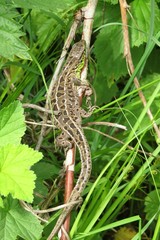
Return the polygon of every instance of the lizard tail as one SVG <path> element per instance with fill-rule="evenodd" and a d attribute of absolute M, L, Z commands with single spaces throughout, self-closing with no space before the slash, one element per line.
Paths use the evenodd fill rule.
<path fill-rule="evenodd" d="M 51 233 L 47 239 L 47 240 L 51 240 L 57 233 L 60 229 L 69 213 L 70 213 L 75 205 L 75 203 L 72 204 L 72 202 L 80 199 L 80 196 L 84 189 L 87 183 L 91 173 L 92 162 L 91 161 L 91 155 L 89 146 L 82 129 L 80 129 L 77 127 L 74 132 L 74 136 L 71 136 L 72 138 L 76 145 L 80 153 L 81 161 L 81 171 L 77 182 L 74 188 L 68 201 L 66 202 L 71 203 L 69 206 L 64 208 L 62 213 L 58 219 Z M 75 139 L 77 140 L 75 141 L 74 141 Z M 75 136 L 76 133 L 76 137 Z"/>

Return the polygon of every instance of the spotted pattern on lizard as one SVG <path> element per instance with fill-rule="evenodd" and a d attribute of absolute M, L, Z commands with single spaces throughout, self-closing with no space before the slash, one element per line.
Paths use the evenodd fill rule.
<path fill-rule="evenodd" d="M 56 143 L 60 146 L 67 148 L 71 148 L 75 144 L 79 150 L 81 161 L 81 171 L 77 182 L 74 188 L 68 201 L 70 203 L 74 201 L 79 200 L 82 193 L 89 179 L 91 172 L 92 165 L 91 158 L 90 148 L 87 141 L 81 126 L 81 116 L 85 117 L 91 114 L 84 111 L 86 110 L 80 108 L 79 99 L 77 91 L 77 85 L 81 86 L 80 75 L 85 63 L 85 42 L 86 41 L 82 40 L 74 44 L 68 56 L 66 63 L 58 80 L 54 88 L 51 100 L 51 104 L 53 108 L 54 114 L 55 125 L 62 130 L 62 134 L 58 136 Z M 75 204 L 72 204 L 67 207 L 65 207 L 57 222 L 48 239 L 51 240 L 56 234 L 58 232 L 67 216 L 73 208 Z M 87 91 L 91 93 L 90 88 L 88 84 L 82 87 Z"/>

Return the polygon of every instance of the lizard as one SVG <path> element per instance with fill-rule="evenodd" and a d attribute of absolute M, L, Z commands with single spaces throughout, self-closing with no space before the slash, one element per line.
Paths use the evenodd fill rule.
<path fill-rule="evenodd" d="M 66 62 L 58 79 L 53 89 L 51 97 L 51 105 L 53 110 L 54 116 L 54 122 L 55 126 L 62 130 L 62 133 L 57 137 L 56 141 L 57 145 L 61 146 L 65 148 L 72 148 L 74 143 L 78 149 L 80 154 L 81 162 L 81 171 L 75 187 L 74 187 L 67 203 L 71 203 L 81 199 L 81 195 L 89 179 L 91 172 L 92 165 L 90 148 L 86 138 L 83 131 L 81 124 L 81 118 L 90 116 L 93 109 L 91 111 L 87 112 L 80 107 L 78 94 L 77 89 L 77 85 L 80 85 L 84 90 L 89 97 L 93 93 L 88 83 L 82 84 L 80 80 L 82 70 L 85 64 L 85 52 L 86 44 L 84 40 L 80 40 L 80 41 L 74 44 L 67 58 Z M 57 233 L 60 229 L 67 216 L 71 211 L 75 204 L 71 204 L 64 208 L 52 231 L 47 240 L 51 240 Z"/>

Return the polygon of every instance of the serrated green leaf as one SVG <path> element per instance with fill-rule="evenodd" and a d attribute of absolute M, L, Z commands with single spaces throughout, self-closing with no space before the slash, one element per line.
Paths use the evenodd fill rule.
<path fill-rule="evenodd" d="M 115 83 L 110 87 L 109 87 L 105 77 L 100 73 L 102 72 L 99 72 L 98 76 L 95 77 L 93 85 L 94 89 L 96 89 L 96 103 L 97 105 L 101 105 L 107 102 L 110 102 L 111 100 L 116 94 L 118 90 L 118 89 Z M 101 84 L 99 84 L 99 79 L 101 79 Z"/>
<path fill-rule="evenodd" d="M 56 174 L 57 176 L 59 172 L 59 169 L 53 165 L 45 162 L 39 162 L 33 166 L 32 169 L 35 173 L 37 177 L 36 181 L 35 182 L 35 192 L 39 193 L 35 196 L 34 197 L 34 203 L 38 204 L 38 203 L 42 201 L 42 199 L 38 196 L 40 195 L 44 197 L 47 195 L 48 191 L 48 189 L 44 183 L 44 181 L 42 180 L 48 179 L 52 176 Z"/>
<path fill-rule="evenodd" d="M 2 197 L 0 197 L 0 207 L 3 208 L 4 206 Z"/>
<path fill-rule="evenodd" d="M 160 189 L 158 192 L 159 196 L 157 195 L 157 191 L 155 190 L 151 192 L 150 192 L 145 199 L 145 205 L 146 219 L 149 220 L 157 213 L 159 212 L 159 206 L 160 202 L 159 198 L 160 194 Z M 158 217 L 158 213 L 156 218 L 157 219 Z"/>
<path fill-rule="evenodd" d="M 37 162 L 42 158 L 42 154 L 41 153 L 34 150 L 25 145 L 20 145 L 16 146 L 11 144 L 0 148 L 0 191 L 1 195 L 7 196 L 10 192 L 12 194 L 13 198 L 16 198 L 30 202 L 33 200 L 33 190 L 35 186 L 35 182 L 36 177 L 33 171 L 29 170 L 32 165 Z"/>
<path fill-rule="evenodd" d="M 14 59 L 14 55 L 23 59 L 27 59 L 31 60 L 31 58 L 28 52 L 29 48 L 25 45 L 25 43 L 19 38 L 25 34 L 21 31 L 20 32 L 21 25 L 16 22 L 11 16 L 9 12 L 9 7 L 4 13 L 5 9 L 3 6 L 1 6 L 1 10 L 3 7 L 3 11 L 1 11 L 0 16 L 0 43 L 1 41 L 0 48 L 0 55 L 3 57 L 8 59 L 12 61 Z"/>
<path fill-rule="evenodd" d="M 127 70 L 125 60 L 123 57 L 123 39 L 122 30 L 121 26 L 112 26 L 114 25 L 106 27 L 105 28 L 101 30 L 98 36 L 94 46 L 94 52 L 96 56 L 98 65 L 102 74 L 108 78 L 106 79 L 110 82 L 114 82 L 113 81 L 118 79 L 122 76 L 124 76 L 127 72 Z"/>
<path fill-rule="evenodd" d="M 3 240 L 13 240 L 17 239 L 17 236 L 19 236 L 26 240 L 36 240 L 40 239 L 43 227 L 40 224 L 38 220 L 34 215 L 29 212 L 28 212 L 22 208 L 17 200 L 13 200 L 10 196 L 5 201 L 5 207 L 4 209 L 0 208 L 0 239 Z"/>
<path fill-rule="evenodd" d="M 36 178 L 35 185 L 35 190 L 34 190 L 37 194 L 34 195 L 34 199 L 33 204 L 36 205 L 42 202 L 42 195 L 44 199 L 45 199 L 48 193 L 48 188 L 45 184 L 44 181 L 37 179 Z"/>
<path fill-rule="evenodd" d="M 57 37 L 62 28 L 64 30 L 66 26 L 65 27 L 65 22 L 63 22 L 63 19 L 60 13 L 58 17 L 57 16 L 57 15 L 53 13 L 52 14 L 39 12 L 36 10 L 32 10 L 31 16 L 32 16 L 34 31 L 38 38 L 38 41 L 43 50 L 44 51 L 48 50 L 49 45 L 50 47 Z"/>
<path fill-rule="evenodd" d="M 3 108 L 0 112 L 0 146 L 3 146 L 10 143 L 16 144 L 20 144 L 21 138 L 23 136 L 26 129 L 26 127 L 24 121 L 24 116 L 23 112 L 24 112 L 21 104 L 19 101 L 15 101 L 7 107 Z"/>
<path fill-rule="evenodd" d="M 0 16 L 6 15 L 7 13 L 7 17 L 11 19 L 12 18 L 16 17 L 17 16 L 17 12 L 15 8 L 11 8 L 11 5 L 7 4 L 6 1 L 7 0 L 1 0 L 0 11 Z"/>
<path fill-rule="evenodd" d="M 155 182 L 154 183 L 152 178 L 151 177 L 150 182 L 154 185 L 156 181 L 156 183 L 157 188 L 160 188 L 160 173 L 158 169 L 155 169 L 154 171 L 153 169 L 154 179 Z"/>
<path fill-rule="evenodd" d="M 74 0 L 69 0 L 71 1 L 65 0 L 61 1 L 53 0 L 52 1 L 48 0 L 42 1 L 44 0 L 29 0 L 25 1 L 19 0 L 14 0 L 13 2 L 14 6 L 19 7 L 33 9 L 41 9 L 49 11 L 56 11 L 60 9 L 61 10 L 65 9 L 71 6 L 76 3 Z"/>
<path fill-rule="evenodd" d="M 131 27 L 132 25 L 131 32 L 131 42 L 132 46 L 140 46 L 142 43 L 147 42 L 147 41 L 149 37 L 151 17 L 151 1 L 149 0 L 144 1 L 138 0 L 134 0 L 131 4 L 131 10 L 133 17 L 133 18 L 131 21 Z M 159 31 L 160 21 L 160 11 L 156 3 L 154 3 L 154 7 L 155 17 L 152 21 L 154 21 L 154 34 L 158 32 Z M 134 18 L 134 22 L 133 20 Z"/>
<path fill-rule="evenodd" d="M 36 164 L 32 167 L 33 172 L 34 171 L 35 172 L 39 179 L 43 180 L 48 179 L 53 175 L 56 174 L 58 174 L 59 170 L 57 167 L 49 163 L 44 162 L 40 162 Z"/>
<path fill-rule="evenodd" d="M 140 115 L 142 111 L 142 103 L 139 98 L 139 96 L 135 96 L 129 103 L 125 105 L 125 109 L 127 110 L 126 115 L 127 118 L 129 123 L 133 126 L 137 120 Z M 154 83 L 149 87 L 147 89 L 147 87 L 143 89 L 143 93 L 147 101 L 148 101 L 151 95 L 154 91 L 157 86 L 157 84 L 160 80 L 160 74 L 154 74 L 150 75 L 146 75 L 148 76 L 144 77 L 142 83 L 141 81 L 141 86 L 143 86 L 143 87 L 149 83 Z M 152 113 L 154 117 L 154 121 L 158 120 L 160 118 L 159 103 L 159 96 L 156 96 L 151 106 Z M 143 120 L 139 126 L 139 129 L 144 129 L 151 124 L 151 123 L 147 115 L 144 116 Z"/>

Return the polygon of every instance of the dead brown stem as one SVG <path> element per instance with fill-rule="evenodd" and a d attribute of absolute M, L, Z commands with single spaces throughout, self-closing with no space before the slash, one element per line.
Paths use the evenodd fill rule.
<path fill-rule="evenodd" d="M 129 68 L 129 71 L 132 75 L 134 71 L 134 65 L 132 59 L 130 48 L 129 35 L 128 27 L 127 14 L 127 10 L 129 6 L 126 0 L 119 0 L 120 5 L 121 15 L 123 26 L 123 31 L 124 49 L 124 57 L 126 58 L 126 62 Z M 153 124 L 153 127 L 156 133 L 158 138 L 160 139 L 160 131 L 155 121 L 154 120 L 151 110 L 148 107 L 147 113 L 149 118 Z M 143 93 L 142 90 L 138 90 L 138 93 L 142 103 L 145 108 L 147 104 L 147 102 Z M 137 77 L 135 77 L 134 80 L 134 82 L 136 89 L 140 89 L 140 84 Z"/>

